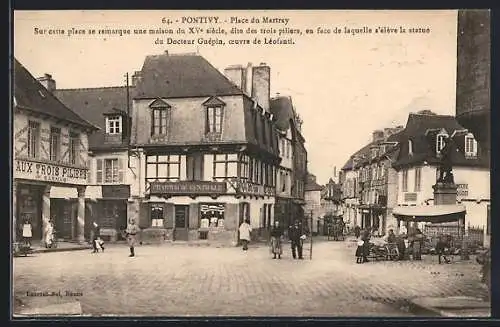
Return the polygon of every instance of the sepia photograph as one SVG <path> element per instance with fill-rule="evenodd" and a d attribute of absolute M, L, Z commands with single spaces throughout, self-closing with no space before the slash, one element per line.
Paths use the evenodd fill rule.
<path fill-rule="evenodd" d="M 398 317 L 402 318 L 491 317 L 490 66 L 490 10 L 108 10 L 40 11 L 14 10 L 13 15 L 12 52 L 10 56 L 11 106 L 11 318 L 16 320 L 51 317 L 77 319 L 81 317 Z"/>

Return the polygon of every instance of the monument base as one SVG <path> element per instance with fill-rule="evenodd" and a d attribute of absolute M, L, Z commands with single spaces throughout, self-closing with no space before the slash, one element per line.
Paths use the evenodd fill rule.
<path fill-rule="evenodd" d="M 457 202 L 457 185 L 453 183 L 448 183 L 438 182 L 433 186 L 434 192 L 434 205 L 455 205 Z"/>

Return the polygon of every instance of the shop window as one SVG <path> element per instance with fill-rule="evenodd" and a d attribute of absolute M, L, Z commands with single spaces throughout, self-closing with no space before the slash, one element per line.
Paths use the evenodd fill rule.
<path fill-rule="evenodd" d="M 223 181 L 229 178 L 234 178 L 238 177 L 238 154 L 215 154 L 213 162 L 213 180 L 218 181 Z"/>
<path fill-rule="evenodd" d="M 40 123 L 38 122 L 33 121 L 29 121 L 28 126 L 28 156 L 32 158 L 36 158 L 39 156 L 40 134 Z"/>
<path fill-rule="evenodd" d="M 71 132 L 70 134 L 69 145 L 69 163 L 74 165 L 78 165 L 79 163 L 79 151 L 80 141 L 79 134 L 75 132 Z"/>
<path fill-rule="evenodd" d="M 50 160 L 56 162 L 58 161 L 60 156 L 61 136 L 61 128 L 51 127 L 50 134 Z"/>
<path fill-rule="evenodd" d="M 147 180 L 152 181 L 179 181 L 181 174 L 181 155 L 148 155 L 147 158 L 146 176 Z"/>
<path fill-rule="evenodd" d="M 151 226 L 154 227 L 163 227 L 164 225 L 164 209 L 162 204 L 151 204 L 151 209 L 150 213 L 151 221 Z"/>
<path fill-rule="evenodd" d="M 224 221 L 225 205 L 222 203 L 208 203 L 204 204 L 200 204 L 200 229 L 216 228 L 216 227 L 220 228 L 224 228 Z"/>

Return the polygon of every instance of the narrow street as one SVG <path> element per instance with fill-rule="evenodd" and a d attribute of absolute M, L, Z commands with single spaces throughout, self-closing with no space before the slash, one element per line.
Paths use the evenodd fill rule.
<path fill-rule="evenodd" d="M 184 246 L 142 246 L 137 249 L 137 257 L 128 259 L 128 249 L 122 245 L 109 246 L 104 253 L 92 254 L 87 251 L 48 253 L 14 259 L 14 287 L 16 312 L 23 307 L 42 307 L 50 304 L 80 301 L 83 314 L 94 315 L 221 316 L 229 315 L 242 316 L 411 316 L 404 308 L 407 300 L 419 296 L 448 296 L 459 295 L 480 296 L 483 291 L 479 281 L 479 266 L 472 261 L 463 263 L 458 261 L 449 265 L 438 265 L 435 257 L 424 258 L 423 262 L 372 262 L 361 265 L 355 263 L 353 242 L 318 242 L 314 244 L 313 260 L 292 260 L 287 246 L 282 260 L 272 260 L 266 247 L 251 247 L 247 254 L 236 248 L 192 247 Z M 27 292 L 59 292 L 63 296 L 27 296 Z M 65 297 L 66 291 L 74 293 Z"/>

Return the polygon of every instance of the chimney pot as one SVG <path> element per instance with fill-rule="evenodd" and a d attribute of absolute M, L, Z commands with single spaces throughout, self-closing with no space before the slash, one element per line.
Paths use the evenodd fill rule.
<path fill-rule="evenodd" d="M 169 54 L 168 50 L 165 50 L 164 53 L 165 55 L 169 55 Z"/>
<path fill-rule="evenodd" d="M 41 77 L 37 78 L 38 81 L 50 92 L 52 92 L 56 90 L 56 84 L 55 80 L 52 79 L 52 75 L 47 73 L 46 73 Z"/>

